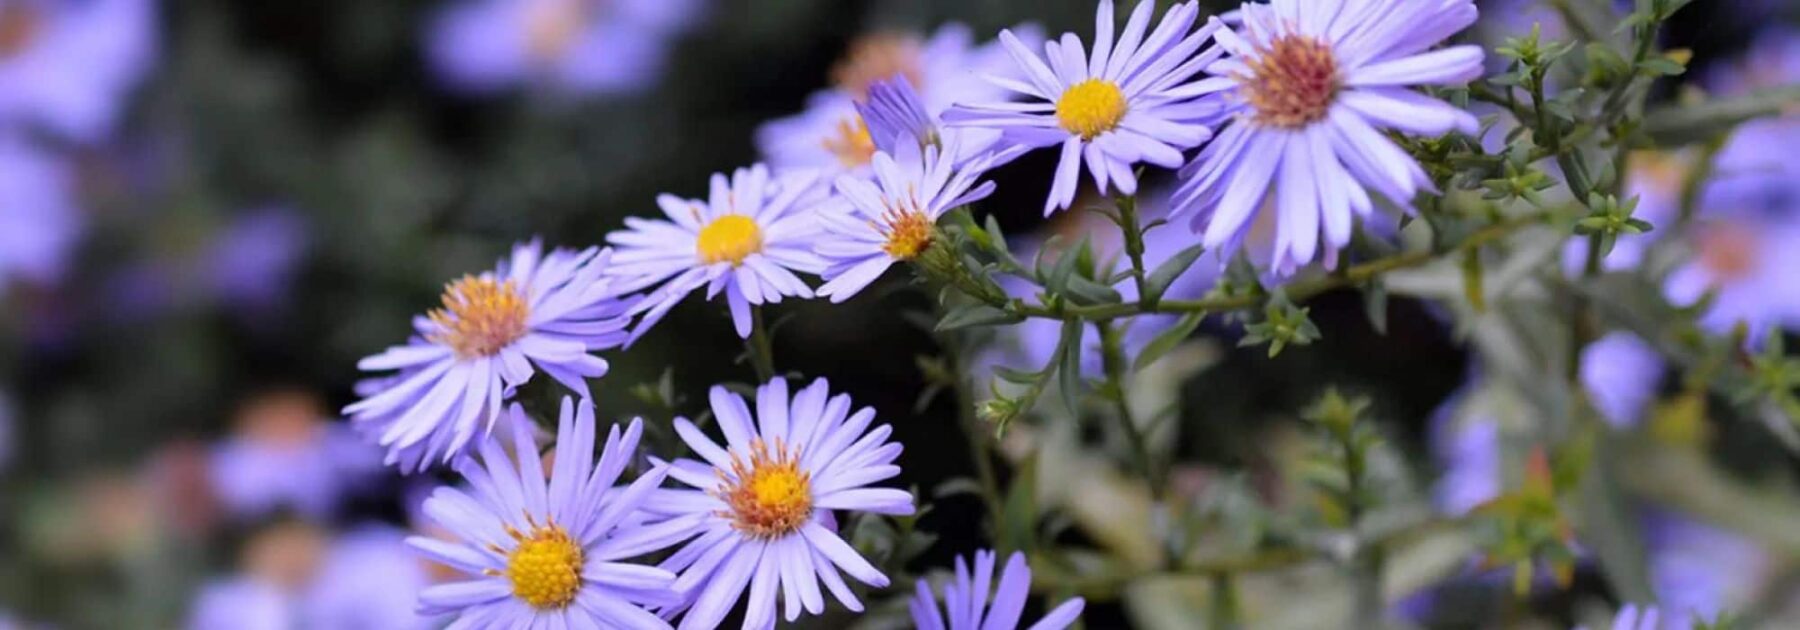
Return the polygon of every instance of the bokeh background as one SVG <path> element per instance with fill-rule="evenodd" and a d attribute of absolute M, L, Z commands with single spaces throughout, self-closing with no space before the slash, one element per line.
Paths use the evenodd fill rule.
<path fill-rule="evenodd" d="M 596 47 L 588 78 L 567 83 L 479 67 L 489 51 L 478 32 L 444 38 L 433 26 L 463 0 L 308 1 L 0 0 L 0 137 L 28 158 L 0 160 L 0 216 L 0 231 L 58 230 L 57 246 L 29 266 L 0 252 L 0 608 L 12 619 L 70 628 L 185 627 L 205 594 L 229 600 L 241 575 L 280 578 L 342 614 L 315 627 L 388 627 L 410 604 L 354 602 L 350 593 L 433 578 L 395 542 L 417 523 L 414 504 L 433 478 L 398 478 L 344 431 L 334 412 L 353 399 L 357 359 L 405 338 L 410 317 L 433 306 L 444 281 L 488 267 L 515 241 L 537 237 L 565 247 L 597 244 L 628 215 L 653 213 L 656 193 L 699 195 L 709 174 L 755 162 L 758 125 L 800 111 L 857 38 L 876 32 L 925 33 L 957 21 L 986 41 L 1001 28 L 1031 22 L 1052 33 L 1092 29 L 1091 0 L 687 0 L 652 9 L 619 48 Z M 1234 326 L 1203 327 L 1204 364 L 1169 387 L 1184 402 L 1176 451 L 1185 460 L 1255 481 L 1284 466 L 1272 440 L 1327 383 L 1364 392 L 1422 485 L 1439 476 L 1429 421 L 1467 378 L 1471 359 L 1442 314 L 1419 302 L 1396 298 L 1385 334 L 1372 330 L 1355 293 L 1325 295 L 1312 306 L 1325 340 L 1269 360 L 1261 348 L 1236 349 Z M 844 306 L 793 302 L 777 308 L 776 356 L 782 370 L 823 376 L 892 423 L 906 448 L 903 483 L 928 490 L 970 472 L 953 395 L 919 400 L 927 386 L 918 359 L 938 355 L 934 337 L 908 314 L 928 312 L 929 298 L 901 274 Z M 602 417 L 694 415 L 712 382 L 749 379 L 723 308 L 693 299 L 630 351 L 607 353 L 613 370 L 596 388 Z M 1750 44 L 1795 17 L 1792 3 L 1701 0 L 1679 14 L 1664 46 L 1693 49 L 1693 77 L 1737 63 Z M 1038 212 L 1053 156 L 1030 155 L 996 174 L 1001 191 L 982 206 L 1015 235 L 1048 230 Z M 943 498 L 921 526 L 942 537 L 913 563 L 918 571 L 983 546 L 979 503 L 965 495 Z M 28 54 L 67 56 L 34 72 L 7 72 L 33 44 L 63 36 L 60 4 L 116 11 L 89 41 Z M 1794 458 L 1765 447 L 1757 428 L 1722 424 L 1719 457 L 1799 481 Z M 1555 15 L 1523 0 L 1497 3 L 1468 37 L 1494 41 Z M 1116 602 L 1090 603 L 1087 627 L 1125 627 L 1127 614 Z M 17 105 L 2 93 L 46 83 L 77 96 Z M 1569 620 L 1569 596 L 1534 602 L 1530 616 Z M 1469 627 L 1471 620 L 1425 614 L 1426 625 Z M 1607 596 L 1599 579 L 1582 575 L 1575 591 Z M 645 393 L 660 386 L 675 394 L 672 409 Z M 461 76 L 443 66 L 476 65 Z"/>

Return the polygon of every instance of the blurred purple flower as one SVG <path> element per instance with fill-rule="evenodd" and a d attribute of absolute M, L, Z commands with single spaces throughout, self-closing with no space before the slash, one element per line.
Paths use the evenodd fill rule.
<path fill-rule="evenodd" d="M 1674 615 L 1663 617 L 1657 607 L 1649 606 L 1641 608 L 1635 604 L 1626 604 L 1617 613 L 1612 624 L 1608 627 L 1612 630 L 1656 630 L 1664 626 L 1659 624 L 1659 620 L 1666 620 L 1672 624 L 1676 623 Z M 1586 626 L 1580 626 L 1575 630 L 1586 630 Z M 1687 630 L 1688 626 L 1680 625 L 1681 630 Z"/>
<path fill-rule="evenodd" d="M 925 114 L 936 120 L 955 102 L 1002 100 L 1007 93 L 984 80 L 981 74 L 1014 75 L 1003 51 L 994 43 L 975 45 L 969 27 L 954 23 L 942 26 L 927 40 L 910 33 L 871 33 L 852 43 L 845 57 L 832 71 L 833 87 L 811 94 L 804 112 L 765 123 L 756 133 L 756 143 L 766 162 L 775 169 L 816 168 L 829 172 L 865 172 L 880 142 L 875 141 L 856 104 L 879 94 L 876 83 L 900 78 L 918 94 Z M 998 133 L 982 131 L 964 138 L 964 147 L 986 147 L 999 137 Z M 1034 42 L 1042 37 L 1035 27 L 1023 26 L 1019 31 Z"/>
<path fill-rule="evenodd" d="M 1755 591 L 1771 569 L 1769 552 L 1748 539 L 1671 512 L 1656 512 L 1647 516 L 1646 534 L 1649 551 L 1649 570 L 1652 587 L 1663 610 L 1662 630 L 1686 630 L 1695 619 L 1712 620 L 1724 611 L 1748 604 L 1755 596 Z"/>
<path fill-rule="evenodd" d="M 1498 496 L 1502 490 L 1502 451 L 1500 426 L 1496 418 L 1486 414 L 1462 416 L 1454 411 L 1466 397 L 1466 393 L 1458 393 L 1437 412 L 1431 424 L 1435 455 L 1444 469 L 1433 489 L 1434 504 L 1446 514 L 1461 515 Z"/>
<path fill-rule="evenodd" d="M 31 146 L 20 138 L 0 133 L 0 296 L 4 296 L 8 284 L 15 277 L 41 283 L 55 282 L 61 277 L 82 222 L 72 190 L 73 174 L 70 167 L 62 161 Z M 0 81 L 0 101 L 4 100 L 5 85 Z"/>
<path fill-rule="evenodd" d="M 1792 86 L 1800 77 L 1800 31 L 1785 27 L 1767 30 L 1755 37 L 1741 59 L 1733 63 L 1720 65 L 1706 82 L 1713 91 L 1725 96 L 1737 96 L 1761 89 Z"/>
<path fill-rule="evenodd" d="M 669 41 L 698 19 L 704 8 L 701 0 L 460 0 L 445 7 L 428 23 L 425 48 L 434 71 L 447 88 L 469 94 L 490 94 L 527 86 L 574 94 L 608 94 L 637 92 L 656 80 L 664 65 Z"/>
<path fill-rule="evenodd" d="M 303 614 L 309 628 L 359 628 L 400 630 L 442 627 L 417 611 L 418 595 L 434 581 L 426 565 L 405 542 L 405 533 L 385 526 L 368 525 L 341 534 L 326 553 L 315 578 L 305 594 Z"/>
<path fill-rule="evenodd" d="M 222 579 L 203 585 L 188 616 L 187 630 L 291 630 L 296 616 L 294 603 L 280 588 L 268 581 L 245 575 Z"/>
<path fill-rule="evenodd" d="M 1639 423 L 1655 394 L 1664 368 L 1664 362 L 1655 349 L 1642 339 L 1629 333 L 1615 332 L 1598 339 L 1583 349 L 1581 358 L 1580 377 L 1585 389 L 1604 419 L 1615 428 L 1631 427 Z"/>
<path fill-rule="evenodd" d="M 296 441 L 285 442 L 251 436 L 235 436 L 220 443 L 211 455 L 211 473 L 214 489 L 224 508 L 233 515 L 242 518 L 265 516 L 280 508 L 287 508 L 302 516 L 319 521 L 326 520 L 337 513 L 345 499 L 384 473 L 381 450 L 363 440 L 345 424 L 319 422 Z"/>
<path fill-rule="evenodd" d="M 280 303 L 287 295 L 295 273 L 309 245 L 309 236 L 305 219 L 291 208 L 275 206 L 250 211 L 234 218 L 212 241 L 202 272 L 208 274 L 212 293 L 227 305 L 254 310 L 263 310 Z"/>
<path fill-rule="evenodd" d="M 155 0 L 90 0 L 83 2 L 48 0 L 8 0 L 0 3 L 0 127 L 42 126 L 79 141 L 92 142 L 109 133 L 126 96 L 152 65 L 156 49 Z"/>

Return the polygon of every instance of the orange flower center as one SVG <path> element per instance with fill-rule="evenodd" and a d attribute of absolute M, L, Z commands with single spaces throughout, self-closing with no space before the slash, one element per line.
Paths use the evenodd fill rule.
<path fill-rule="evenodd" d="M 1743 279 L 1754 272 L 1759 256 L 1759 245 L 1756 233 L 1746 226 L 1734 224 L 1714 224 L 1700 232 L 1698 244 L 1698 257 L 1700 265 L 1712 276 L 1715 283 L 1727 283 Z"/>
<path fill-rule="evenodd" d="M 735 529 L 752 537 L 764 539 L 776 538 L 796 532 L 811 517 L 813 501 L 810 484 L 810 475 L 799 470 L 799 448 L 789 450 L 777 439 L 773 454 L 760 438 L 753 441 L 748 462 L 743 461 L 735 451 L 732 455 L 732 476 L 716 470 L 721 481 L 714 493 L 727 503 L 729 510 L 720 514 L 732 518 Z"/>
<path fill-rule="evenodd" d="M 859 167 L 870 163 L 877 149 L 865 121 L 858 115 L 852 115 L 841 120 L 837 123 L 834 134 L 822 139 L 822 146 L 839 160 L 841 165 L 847 168 Z"/>
<path fill-rule="evenodd" d="M 917 89 L 924 89 L 920 58 L 921 45 L 917 38 L 910 35 L 897 33 L 878 33 L 865 36 L 852 42 L 845 56 L 831 69 L 831 79 L 836 86 L 859 100 L 866 99 L 869 87 L 872 83 L 901 76 Z"/>
<path fill-rule="evenodd" d="M 916 210 L 907 210 L 892 208 L 881 219 L 888 239 L 882 249 L 897 260 L 911 260 L 925 250 L 932 242 L 933 225 L 926 215 Z"/>
<path fill-rule="evenodd" d="M 1278 36 L 1257 58 L 1247 60 L 1252 75 L 1236 77 L 1248 102 L 1255 110 L 1255 121 L 1264 125 L 1291 129 L 1305 126 L 1326 117 L 1342 84 L 1332 49 L 1319 39 L 1299 35 Z"/>
<path fill-rule="evenodd" d="M 1115 83 L 1102 79 L 1089 79 L 1069 87 L 1057 101 L 1055 111 L 1059 124 L 1068 132 L 1079 135 L 1085 140 L 1090 140 L 1117 127 L 1127 112 L 1128 104 L 1121 90 Z"/>
<path fill-rule="evenodd" d="M 696 246 L 699 257 L 703 263 L 710 264 L 729 261 L 734 267 L 739 265 L 750 255 L 761 251 L 763 246 L 761 231 L 753 219 L 743 215 L 729 214 L 718 217 L 705 226 L 699 233 Z"/>
<path fill-rule="evenodd" d="M 450 346 L 459 357 L 470 358 L 492 356 L 526 334 L 529 309 L 525 298 L 517 288 L 514 281 L 498 282 L 490 277 L 466 276 L 447 285 L 442 298 L 443 307 L 429 312 L 428 317 L 439 326 L 439 331 L 430 336 L 432 340 Z"/>
<path fill-rule="evenodd" d="M 520 532 L 508 526 L 506 531 L 518 544 L 507 555 L 507 566 L 503 574 L 513 586 L 513 594 L 533 607 L 540 610 L 563 608 L 573 602 L 580 588 L 585 557 L 583 549 L 560 527 L 552 523 L 541 526 L 534 525 L 529 533 Z"/>
<path fill-rule="evenodd" d="M 23 2 L 0 3 L 0 59 L 5 59 L 23 52 L 39 33 L 43 25 L 43 16 L 30 4 Z"/>
<path fill-rule="evenodd" d="M 560 60 L 575 42 L 598 8 L 593 0 L 544 0 L 531 4 L 526 10 L 524 21 L 526 52 L 529 59 L 541 64 L 547 64 Z"/>

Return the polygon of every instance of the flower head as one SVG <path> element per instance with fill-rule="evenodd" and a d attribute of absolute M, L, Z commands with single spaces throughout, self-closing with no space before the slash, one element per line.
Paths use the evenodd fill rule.
<path fill-rule="evenodd" d="M 504 400 L 540 370 L 584 398 L 590 397 L 585 379 L 605 375 L 608 363 L 590 352 L 617 347 L 626 340 L 627 311 L 636 298 L 622 298 L 605 274 L 612 258 L 611 250 L 554 250 L 545 255 L 537 241 L 516 246 L 511 257 L 493 271 L 461 278 L 446 285 L 441 307 L 414 321 L 417 336 L 408 343 L 360 361 L 359 368 L 369 371 L 398 370 L 396 374 L 371 381 L 358 391 L 366 397 L 344 409 L 356 426 L 388 450 L 387 461 L 415 471 L 435 460 L 446 461 L 467 449 L 492 430 Z"/>
<path fill-rule="evenodd" d="M 1018 628 L 1031 584 L 1031 572 L 1022 553 L 1014 552 L 1009 558 L 994 589 L 990 607 L 988 586 L 993 583 L 996 554 L 992 551 L 980 551 L 975 554 L 973 574 L 964 558 L 957 557 L 954 582 L 944 585 L 943 596 L 946 610 L 940 611 L 937 598 L 926 580 L 920 579 L 910 606 L 912 618 L 920 630 L 1013 630 Z M 1059 605 L 1039 621 L 1029 626 L 1029 630 L 1060 630 L 1074 623 L 1084 608 L 1084 599 L 1076 597 Z"/>
<path fill-rule="evenodd" d="M 0 296 L 4 296 L 8 283 L 15 277 L 37 282 L 54 282 L 62 276 L 71 249 L 80 231 L 80 220 L 73 196 L 73 175 L 69 166 L 20 140 L 0 134 Z"/>
<path fill-rule="evenodd" d="M 39 125 L 80 142 L 96 141 L 111 130 L 126 95 L 146 73 L 155 53 L 156 23 L 154 0 L 96 0 L 81 2 L 46 0 L 10 0 L 0 4 L 0 127 Z"/>
<path fill-rule="evenodd" d="M 934 121 L 953 103 L 971 100 L 999 100 L 1005 94 L 980 78 L 979 73 L 1005 71 L 1003 56 L 996 44 L 974 45 L 970 29 L 961 24 L 947 24 L 927 39 L 908 33 L 883 32 L 870 34 L 853 42 L 842 61 L 831 70 L 832 87 L 810 96 L 804 112 L 765 124 L 757 132 L 757 146 L 770 165 L 777 168 L 817 168 L 829 173 L 866 173 L 876 152 L 892 140 L 893 130 L 870 118 L 868 105 L 895 101 L 894 87 L 902 83 L 916 100 L 919 114 Z M 973 134 L 963 146 L 975 151 L 997 140 L 998 134 Z"/>
<path fill-rule="evenodd" d="M 1474 115 L 1409 89 L 1413 86 L 1460 83 L 1480 75 L 1483 52 L 1476 46 L 1455 46 L 1425 51 L 1474 22 L 1478 11 L 1470 0 L 1317 0 L 1274 0 L 1268 4 L 1243 4 L 1240 26 L 1228 27 L 1214 17 L 1215 39 L 1232 56 L 1209 65 L 1197 91 L 1226 91 L 1232 114 L 1226 128 L 1181 172 L 1184 179 L 1175 203 L 1177 213 L 1195 212 L 1194 226 L 1210 249 L 1236 249 L 1259 212 L 1276 212 L 1277 223 L 1272 266 L 1278 275 L 1286 275 L 1322 256 L 1329 267 L 1349 240 L 1354 216 L 1368 216 L 1374 208 L 1370 191 L 1406 207 L 1417 192 L 1433 188 L 1421 167 L 1382 131 L 1388 129 L 1433 136 L 1455 130 L 1471 134 L 1478 127 Z"/>
<path fill-rule="evenodd" d="M 1032 99 L 1027 103 L 965 102 L 945 115 L 950 124 L 1001 130 L 1001 144 L 1033 148 L 1060 145 L 1061 157 L 1044 213 L 1071 207 L 1077 191 L 1080 166 L 1084 161 L 1103 195 L 1114 188 L 1127 195 L 1136 193 L 1137 179 L 1131 168 L 1140 161 L 1174 169 L 1182 163 L 1181 151 L 1199 145 L 1211 137 L 1211 129 L 1199 123 L 1219 107 L 1204 84 L 1187 81 L 1220 55 L 1217 49 L 1199 51 L 1218 24 L 1211 24 L 1195 32 L 1192 27 L 1200 9 L 1190 1 L 1170 8 L 1154 31 L 1148 29 L 1155 1 L 1140 1 L 1115 44 L 1113 2 L 1104 0 L 1096 11 L 1096 39 L 1091 57 L 1083 52 L 1082 42 L 1072 33 L 1044 46 L 1047 60 L 1034 55 L 1009 31 L 1002 31 L 1001 40 L 1027 78 L 1026 82 L 993 76 L 994 84 Z"/>
<path fill-rule="evenodd" d="M 589 94 L 626 93 L 644 89 L 662 71 L 667 43 L 704 13 L 700 2 L 693 0 L 464 0 L 447 6 L 428 26 L 426 50 L 438 77 L 451 88 L 466 93 L 485 94 L 527 85 L 568 93 Z"/>
<path fill-rule="evenodd" d="M 990 181 L 977 184 L 977 179 L 988 169 L 994 158 L 989 154 L 957 167 L 951 157 L 960 151 L 960 137 L 953 137 L 943 148 L 903 141 L 892 158 L 886 152 L 876 155 L 872 181 L 847 175 L 839 177 L 835 185 L 848 211 L 820 213 L 826 230 L 817 241 L 816 250 L 827 266 L 823 273 L 827 283 L 818 292 L 838 303 L 862 290 L 893 264 L 914 259 L 933 243 L 936 222 L 946 211 L 987 197 L 995 187 Z"/>
<path fill-rule="evenodd" d="M 302 391 L 277 391 L 254 398 L 239 410 L 232 435 L 214 447 L 208 468 L 212 489 L 225 509 L 234 516 L 249 518 L 267 516 L 278 508 L 289 508 L 299 515 L 322 523 L 339 512 L 343 500 L 376 482 L 384 471 L 381 451 L 360 438 L 342 422 L 326 422 L 320 400 Z"/>
<path fill-rule="evenodd" d="M 812 250 L 818 220 L 806 210 L 824 198 L 825 190 L 812 173 L 792 173 L 772 178 L 766 166 L 758 165 L 734 172 L 729 179 L 723 174 L 713 175 L 709 200 L 685 199 L 663 194 L 657 200 L 667 220 L 626 218 L 627 230 L 611 232 L 606 239 L 620 249 L 608 273 L 632 290 L 657 286 L 647 299 L 634 307 L 632 313 L 645 313 L 630 337 L 634 340 L 648 330 L 689 293 L 705 285 L 709 299 L 724 292 L 738 334 L 747 338 L 750 332 L 750 304 L 778 303 L 785 297 L 813 298 L 813 290 L 794 273 L 817 273 L 824 267 Z"/>
<path fill-rule="evenodd" d="M 703 461 L 679 460 L 670 464 L 669 476 L 693 489 L 666 489 L 646 503 L 645 511 L 668 517 L 655 527 L 681 527 L 692 539 L 661 565 L 681 574 L 673 587 L 685 596 L 683 628 L 714 628 L 748 587 L 749 597 L 744 628 L 765 628 L 775 623 L 778 596 L 785 600 L 785 619 L 796 620 L 803 610 L 816 614 L 824 609 L 820 583 L 851 611 L 862 607 L 840 576 L 840 570 L 871 586 L 887 586 L 888 579 L 837 534 L 833 509 L 900 515 L 914 513 L 912 495 L 902 490 L 868 486 L 900 474 L 894 462 L 902 447 L 887 440 L 892 430 L 884 425 L 868 430 L 876 412 L 868 407 L 852 413 L 848 395 L 831 396 L 824 378 L 813 382 L 790 399 L 787 381 L 778 378 L 757 389 L 755 416 L 743 398 L 718 386 L 711 390 L 711 408 L 727 441 L 722 448 L 685 418 L 675 419 L 676 432 Z"/>
<path fill-rule="evenodd" d="M 633 421 L 623 434 L 614 425 L 595 461 L 595 426 L 592 406 L 563 398 L 553 463 L 547 472 L 531 435 L 531 423 L 516 404 L 510 412 L 517 462 L 493 440 L 482 443 L 479 463 L 469 457 L 459 461 L 458 470 L 470 483 L 471 489 L 438 488 L 423 506 L 430 518 L 460 538 L 457 543 L 424 537 L 410 537 L 407 542 L 433 560 L 470 575 L 473 579 L 431 587 L 420 593 L 423 613 L 453 614 L 475 627 L 544 628 L 591 627 L 667 628 L 667 624 L 642 607 L 672 603 L 672 572 L 623 561 L 677 543 L 679 531 L 653 527 L 620 528 L 666 476 L 663 467 L 650 471 L 625 487 L 613 487 L 638 448 L 642 421 Z"/>
<path fill-rule="evenodd" d="M 1655 349 L 1642 339 L 1629 333 L 1615 332 L 1594 341 L 1581 350 L 1580 377 L 1585 390 L 1604 420 L 1614 427 L 1621 428 L 1636 425 L 1648 409 L 1660 385 L 1664 362 Z"/>

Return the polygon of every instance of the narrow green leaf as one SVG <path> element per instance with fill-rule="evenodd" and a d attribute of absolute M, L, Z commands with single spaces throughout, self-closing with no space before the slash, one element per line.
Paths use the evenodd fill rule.
<path fill-rule="evenodd" d="M 1179 251 L 1154 269 L 1146 279 L 1146 296 L 1140 296 L 1142 300 L 1152 303 L 1159 301 L 1170 285 L 1184 272 L 1189 269 L 1205 250 L 1204 245 L 1197 243 Z"/>
<path fill-rule="evenodd" d="M 1368 282 L 1363 291 L 1364 312 L 1371 326 L 1378 334 L 1385 335 L 1387 331 L 1389 294 L 1384 281 L 1378 278 Z"/>
<path fill-rule="evenodd" d="M 1017 323 L 1023 321 L 1023 317 L 1014 313 L 982 304 L 973 304 L 956 308 L 947 313 L 937 324 L 936 331 L 946 331 L 975 326 Z"/>
<path fill-rule="evenodd" d="M 1068 279 L 1066 289 L 1067 293 L 1075 303 L 1085 305 L 1108 304 L 1115 304 L 1122 301 L 1122 297 L 1117 290 L 1077 275 Z"/>
<path fill-rule="evenodd" d="M 1080 373 L 1082 346 L 1083 322 L 1078 319 L 1064 321 L 1059 345 L 1059 357 L 1058 376 L 1059 394 L 1065 407 L 1072 416 L 1079 414 L 1079 407 L 1081 383 Z"/>
<path fill-rule="evenodd" d="M 1174 326 L 1156 335 L 1149 344 L 1145 346 L 1134 361 L 1133 370 L 1140 370 L 1152 364 L 1188 338 L 1204 319 L 1205 312 L 1193 312 L 1187 314 Z"/>

